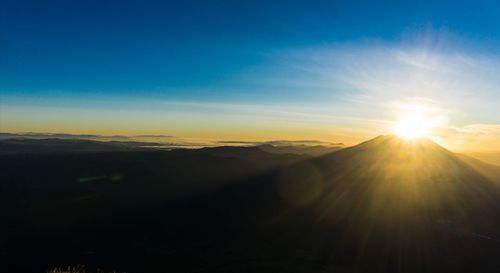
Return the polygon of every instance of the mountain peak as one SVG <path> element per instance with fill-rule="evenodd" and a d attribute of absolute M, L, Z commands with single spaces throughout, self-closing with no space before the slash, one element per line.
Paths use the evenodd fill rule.
<path fill-rule="evenodd" d="M 429 143 L 433 143 L 436 145 L 434 141 L 427 137 L 423 137 L 411 139 L 406 139 L 399 136 L 395 134 L 389 134 L 385 135 L 380 135 L 372 139 L 368 140 L 362 143 L 373 142 L 390 142 L 411 143 L 419 143 L 424 144 Z"/>
<path fill-rule="evenodd" d="M 354 146 L 347 149 L 354 150 L 362 150 L 364 151 L 369 150 L 372 152 L 380 151 L 393 152 L 399 152 L 404 151 L 409 153 L 413 153 L 433 150 L 442 152 L 447 153 L 451 153 L 443 147 L 426 137 L 422 138 L 412 139 L 405 139 L 393 134 L 388 135 L 381 135 L 374 138 L 370 140 L 366 141 Z"/>
<path fill-rule="evenodd" d="M 494 183 L 462 160 L 455 154 L 449 151 L 427 138 L 408 140 L 400 138 L 394 135 L 382 135 L 352 147 L 344 149 L 316 159 L 312 162 L 326 185 L 337 192 L 348 193 L 350 197 L 341 197 L 352 200 L 358 200 L 363 196 L 364 211 L 369 211 L 374 207 L 380 208 L 380 213 L 387 213 L 388 219 L 399 212 L 406 217 L 418 209 L 425 212 L 433 211 L 435 219 L 442 217 L 452 218 L 451 213 L 458 219 L 466 221 L 460 218 L 460 212 L 464 209 L 456 205 L 463 205 L 471 210 L 471 216 L 477 208 L 486 209 L 489 202 L 496 203 L 500 195 Z M 332 204 L 339 197 L 334 194 L 332 190 L 326 190 L 324 204 Z M 398 205 L 404 205 L 406 210 L 399 210 Z"/>
<path fill-rule="evenodd" d="M 319 164 L 326 167 L 334 165 L 341 165 L 343 169 L 338 171 L 339 173 L 349 169 L 353 172 L 358 172 L 361 176 L 388 177 L 399 180 L 426 181 L 432 181 L 436 177 L 442 177 L 446 171 L 449 177 L 469 178 L 474 177 L 475 181 L 479 175 L 468 166 L 453 153 L 434 142 L 428 138 L 422 138 L 410 140 L 403 139 L 395 135 L 382 135 L 352 147 L 341 150 L 325 156 L 318 160 Z"/>

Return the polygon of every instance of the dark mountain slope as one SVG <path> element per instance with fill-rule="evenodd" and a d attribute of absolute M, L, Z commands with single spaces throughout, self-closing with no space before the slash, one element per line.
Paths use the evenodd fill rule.
<path fill-rule="evenodd" d="M 486 177 L 500 185 L 500 166 L 492 164 L 487 163 L 472 157 L 466 155 L 460 154 L 458 155 L 460 159 L 467 163 L 469 165 L 477 171 Z"/>
<path fill-rule="evenodd" d="M 382 136 L 365 143 L 316 158 L 309 158 L 265 153 L 257 148 L 241 148 L 227 147 L 196 150 L 176 150 L 168 152 L 137 152 L 3 157 L 2 188 L 2 213 L 8 224 L 1 227 L 3 235 L 1 249 L 4 268 L 10 272 L 33 272 L 55 265 L 84 264 L 131 272 L 203 272 L 497 272 L 500 264 L 497 258 L 500 253 L 500 195 L 496 185 L 454 154 L 428 140 L 404 141 L 393 136 Z M 32 262 L 20 266 L 25 259 Z"/>
<path fill-rule="evenodd" d="M 467 212 L 472 216 L 478 214 L 478 207 L 482 213 L 488 208 L 496 210 L 499 199 L 498 190 L 494 184 L 454 154 L 427 139 L 411 141 L 405 141 L 393 136 L 382 136 L 370 141 L 323 157 L 313 161 L 314 166 L 318 168 L 323 175 L 329 197 L 323 197 L 329 199 L 336 199 L 338 194 L 357 195 L 365 195 L 360 200 L 365 203 L 367 207 L 383 206 L 382 201 L 387 205 L 392 202 L 400 210 L 405 208 L 426 210 L 428 214 L 433 214 L 437 217 L 452 217 L 448 213 L 457 218 Z M 388 207 L 383 211 L 391 211 Z"/>
<path fill-rule="evenodd" d="M 248 216 L 236 218 L 245 225 L 257 231 L 272 248 L 288 253 L 288 248 L 305 249 L 322 264 L 332 264 L 360 272 L 420 272 L 430 270 L 440 272 L 466 272 L 480 268 L 485 272 L 500 268 L 494 257 L 500 253 L 500 193 L 498 187 L 454 154 L 427 139 L 406 141 L 393 136 L 382 136 L 364 143 L 318 158 L 300 162 L 263 177 L 256 178 L 246 183 L 232 185 L 215 195 L 207 198 L 206 202 L 219 207 L 231 207 L 235 214 Z"/>

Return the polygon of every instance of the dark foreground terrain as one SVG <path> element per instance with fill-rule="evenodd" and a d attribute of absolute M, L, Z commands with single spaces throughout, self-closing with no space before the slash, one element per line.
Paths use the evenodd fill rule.
<path fill-rule="evenodd" d="M 140 148 L 112 148 L 60 149 L 55 152 L 41 148 L 32 153 L 28 148 L 19 153 L 8 143 L 1 147 L 10 151 L 0 156 L 1 175 L 0 180 L 0 272 L 44 272 L 51 267 L 84 264 L 89 268 L 133 272 L 500 272 L 500 193 L 497 178 L 498 168 L 467 157 L 456 155 L 427 140 L 407 142 L 392 136 L 382 136 L 357 146 L 315 157 L 296 154 L 276 153 L 257 147 L 225 147 L 190 150 L 159 151 Z"/>

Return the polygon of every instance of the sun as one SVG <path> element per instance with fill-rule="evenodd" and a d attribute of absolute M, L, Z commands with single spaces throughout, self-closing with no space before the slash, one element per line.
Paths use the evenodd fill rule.
<path fill-rule="evenodd" d="M 431 125 L 432 124 L 421 115 L 415 114 L 413 115 L 407 116 L 401 119 L 397 124 L 394 129 L 394 133 L 403 138 L 408 139 L 413 139 L 420 138 L 428 136 Z"/>

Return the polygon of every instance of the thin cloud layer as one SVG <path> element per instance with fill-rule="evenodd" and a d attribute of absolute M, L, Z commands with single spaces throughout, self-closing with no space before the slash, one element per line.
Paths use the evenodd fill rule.
<path fill-rule="evenodd" d="M 456 127 L 452 126 L 441 129 L 438 133 L 439 138 L 440 137 L 450 146 L 457 149 L 464 150 L 478 151 L 485 150 L 495 150 L 500 151 L 500 124 L 471 124 L 461 127 Z"/>
<path fill-rule="evenodd" d="M 8 133 L 0 132 L 0 139 L 19 138 L 42 139 L 52 138 L 63 139 L 82 139 L 91 140 L 114 141 L 128 141 L 146 139 L 152 139 L 159 140 L 167 138 L 168 139 L 174 137 L 167 135 L 140 135 L 132 136 L 114 135 L 106 136 L 108 135 L 85 134 L 77 134 L 55 133 L 40 133 L 36 132 L 18 133 Z"/>
<path fill-rule="evenodd" d="M 350 45 L 336 45 L 292 50 L 274 55 L 279 67 L 292 67 L 284 77 L 274 77 L 271 81 L 275 83 L 280 80 L 283 85 L 296 85 L 309 87 L 310 97 L 319 97 L 321 106 L 330 103 L 332 110 L 328 112 L 332 117 L 341 114 L 348 117 L 369 117 L 374 120 L 378 120 L 386 132 L 390 132 L 391 128 L 400 116 L 410 112 L 418 111 L 428 118 L 435 135 L 449 142 L 449 146 L 455 147 L 459 144 L 478 148 L 488 142 L 498 146 L 500 117 L 497 112 L 500 101 L 497 90 L 500 85 L 500 57 L 495 55 L 486 55 L 475 49 L 457 46 L 459 40 L 433 39 L 428 36 L 421 40 L 388 44 L 380 43 L 373 43 Z M 370 126 L 368 123 L 354 125 L 361 128 Z"/>

